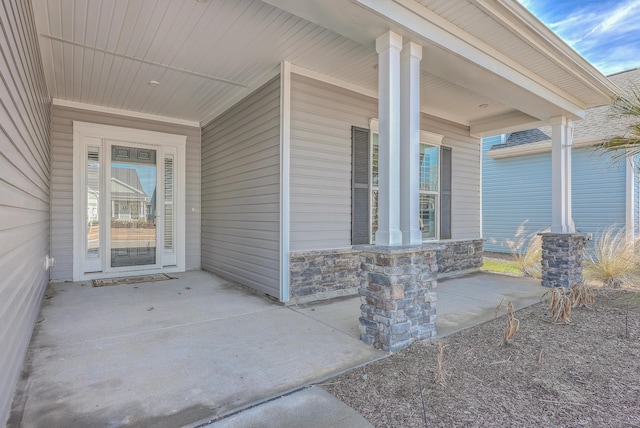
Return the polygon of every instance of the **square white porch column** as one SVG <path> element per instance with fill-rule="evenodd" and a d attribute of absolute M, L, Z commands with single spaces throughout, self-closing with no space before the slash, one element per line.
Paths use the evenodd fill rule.
<path fill-rule="evenodd" d="M 573 133 L 573 123 L 565 117 L 555 117 L 550 120 L 552 131 L 552 218 L 551 233 L 566 233 L 570 234 L 575 232 L 572 216 L 571 171 L 572 164 L 571 159 L 571 153 Z"/>
<path fill-rule="evenodd" d="M 422 46 L 412 42 L 408 42 L 404 45 L 401 55 L 401 68 L 400 147 L 400 229 L 402 233 L 403 245 L 418 245 L 422 243 L 422 235 L 419 225 L 419 156 L 420 134 L 420 62 L 422 58 Z"/>
<path fill-rule="evenodd" d="M 378 176 L 379 181 L 378 200 L 378 229 L 375 236 L 375 245 L 393 246 L 402 244 L 402 235 L 399 227 L 400 199 L 400 74 L 400 53 L 402 49 L 402 37 L 392 32 L 387 32 L 376 39 L 376 50 L 378 54 L 379 94 L 378 104 L 379 116 Z"/>

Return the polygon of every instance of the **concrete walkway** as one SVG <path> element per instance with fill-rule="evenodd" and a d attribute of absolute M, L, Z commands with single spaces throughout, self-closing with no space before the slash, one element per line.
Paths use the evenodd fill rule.
<path fill-rule="evenodd" d="M 43 321 L 37 325 L 29 350 L 23 378 L 15 397 L 9 427 L 40 427 L 123 426 L 146 427 L 204 426 L 216 421 L 213 427 L 304 426 L 370 426 L 360 416 L 318 387 L 304 388 L 344 371 L 388 355 L 368 347 L 358 340 L 359 297 L 288 308 L 278 305 L 205 272 L 188 272 L 179 275 L 179 279 L 152 283 L 93 288 L 87 283 L 52 284 L 47 291 L 42 311 Z M 438 330 L 448 333 L 491 318 L 495 307 L 503 295 L 520 307 L 538 301 L 544 290 L 537 281 L 487 274 L 473 274 L 465 277 L 440 281 L 438 293 Z"/>

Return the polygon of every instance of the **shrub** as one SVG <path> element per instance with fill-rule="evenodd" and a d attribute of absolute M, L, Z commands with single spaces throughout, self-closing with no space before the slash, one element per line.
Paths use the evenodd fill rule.
<path fill-rule="evenodd" d="M 636 252 L 636 248 L 640 241 L 639 239 L 629 239 L 623 229 L 612 226 L 605 230 L 601 237 L 594 242 L 594 251 L 587 254 L 584 266 L 584 274 L 587 279 L 601 282 L 604 286 L 619 287 L 623 285 L 632 286 L 640 281 L 640 268 L 638 256 Z"/>

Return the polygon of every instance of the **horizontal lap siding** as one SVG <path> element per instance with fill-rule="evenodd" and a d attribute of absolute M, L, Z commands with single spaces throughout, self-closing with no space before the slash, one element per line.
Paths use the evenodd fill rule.
<path fill-rule="evenodd" d="M 551 227 L 551 191 L 552 187 L 551 152 L 536 154 L 493 159 L 485 155 L 483 161 L 483 233 L 486 240 L 485 247 L 486 251 L 510 252 L 508 242 L 513 241 L 520 225 L 524 224 L 525 236 Z M 596 240 L 605 228 L 612 224 L 625 225 L 625 164 L 612 164 L 610 155 L 594 153 L 591 148 L 581 148 L 572 150 L 572 212 L 575 225 L 579 232 L 592 233 Z M 486 152 L 491 146 L 500 142 L 498 137 L 485 138 L 483 151 Z"/>
<path fill-rule="evenodd" d="M 290 247 L 292 251 L 339 248 L 351 246 L 351 126 L 369 128 L 369 119 L 377 117 L 377 100 L 322 82 L 294 74 L 292 79 L 291 122 L 290 230 Z"/>
<path fill-rule="evenodd" d="M 49 139 L 50 105 L 42 69 L 30 2 L 5 1 L 0 8 L 0 25 L 3 30 L 0 41 L 0 220 L 0 326 L 0 426 L 3 426 L 8 416 L 13 395 L 49 275 L 42 265 L 49 251 L 50 217 L 49 213 L 51 156 Z"/>
<path fill-rule="evenodd" d="M 294 74 L 292 79 L 291 126 L 290 244 L 293 251 L 339 248 L 351 246 L 351 126 L 369 128 L 369 120 L 378 116 L 377 100 L 336 86 Z M 423 114 L 421 118 L 421 129 L 444 135 L 443 144 L 452 148 L 452 239 L 475 239 L 481 237 L 480 212 L 480 140 L 469 136 L 469 128 Z"/>
<path fill-rule="evenodd" d="M 577 231 L 585 233 L 592 233 L 594 239 L 598 239 L 606 228 L 612 225 L 622 228 L 626 226 L 626 162 L 617 162 L 612 160 L 610 154 L 595 152 L 592 148 L 573 149 L 572 158 L 572 214 Z"/>
<path fill-rule="evenodd" d="M 513 241 L 520 225 L 524 223 L 524 236 L 548 228 L 551 222 L 551 171 L 550 152 L 525 156 L 519 156 L 500 159 L 493 159 L 485 155 L 483 159 L 483 236 L 486 240 L 485 245 L 485 251 L 509 252 L 508 242 Z M 500 136 L 484 138 L 483 149 L 485 153 L 491 146 L 500 142 Z"/>
<path fill-rule="evenodd" d="M 201 151 L 200 128 L 97 112 L 54 105 L 52 109 L 52 172 L 51 189 L 52 193 L 51 214 L 52 233 L 51 240 L 51 251 L 57 262 L 51 273 L 51 280 L 70 280 L 73 275 L 73 121 L 78 121 L 182 135 L 186 135 L 186 195 L 185 199 L 186 239 L 185 258 L 187 270 L 201 268 L 200 257 L 200 193 L 201 189 L 200 156 Z"/>
<path fill-rule="evenodd" d="M 279 297 L 279 278 L 280 164 L 280 85 L 277 77 L 257 90 L 224 114 L 203 128 L 202 170 L 203 174 L 202 196 L 203 202 L 202 231 L 202 267 L 273 296 Z"/>

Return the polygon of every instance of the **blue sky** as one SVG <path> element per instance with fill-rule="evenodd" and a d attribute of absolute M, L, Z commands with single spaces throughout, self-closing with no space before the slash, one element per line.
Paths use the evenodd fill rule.
<path fill-rule="evenodd" d="M 523 5 L 585 58 L 606 75 L 626 70 L 640 66 L 640 0 L 519 0 Z"/>

